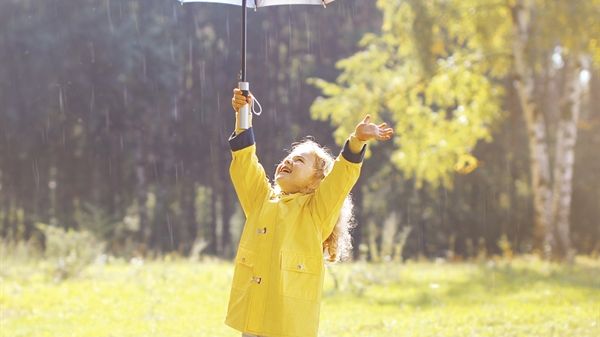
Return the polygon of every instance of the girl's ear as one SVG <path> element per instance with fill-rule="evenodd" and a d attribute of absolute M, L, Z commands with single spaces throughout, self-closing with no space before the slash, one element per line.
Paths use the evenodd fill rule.
<path fill-rule="evenodd" d="M 316 190 L 319 186 L 321 182 L 324 177 L 322 171 L 320 171 L 316 170 L 315 174 L 311 183 L 308 188 L 312 191 Z"/>
<path fill-rule="evenodd" d="M 313 192 L 318 188 L 321 183 L 321 180 L 324 178 L 319 178 L 318 174 L 317 176 L 316 174 L 312 182 L 308 187 L 309 190 Z"/>

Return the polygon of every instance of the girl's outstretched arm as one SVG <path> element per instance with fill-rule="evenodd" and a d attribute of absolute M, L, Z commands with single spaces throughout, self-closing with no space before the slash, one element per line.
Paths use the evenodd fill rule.
<path fill-rule="evenodd" d="M 250 117 L 250 126 L 247 130 L 239 128 L 238 120 L 239 108 L 247 103 L 251 104 L 252 96 L 246 97 L 242 95 L 240 89 L 235 89 L 232 101 L 232 105 L 236 113 L 236 118 L 235 131 L 229 139 L 229 142 L 232 153 L 232 161 L 230 167 L 230 174 L 233 184 L 246 218 L 248 218 L 268 196 L 271 190 L 270 184 L 265 172 L 256 155 L 256 146 Z"/>
<path fill-rule="evenodd" d="M 362 163 L 366 149 L 366 142 L 373 139 L 383 141 L 391 139 L 393 133 L 393 129 L 389 128 L 386 123 L 376 125 L 370 122 L 370 116 L 367 115 L 356 127 L 355 132 L 349 136 L 340 154 L 337 158 L 331 171 L 323 180 L 315 192 L 314 197 L 311 202 L 311 210 L 316 221 L 321 227 L 321 235 L 324 241 L 330 235 L 334 228 L 345 199 L 358 179 Z"/>

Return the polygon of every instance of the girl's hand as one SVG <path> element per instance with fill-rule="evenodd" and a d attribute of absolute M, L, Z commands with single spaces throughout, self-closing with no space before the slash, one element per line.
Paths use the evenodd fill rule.
<path fill-rule="evenodd" d="M 393 129 L 387 126 L 387 123 L 382 123 L 379 125 L 373 124 L 375 123 L 370 123 L 370 115 L 367 115 L 356 127 L 354 134 L 361 141 L 365 141 L 373 139 L 380 141 L 385 141 L 391 139 L 393 133 Z"/>
<path fill-rule="evenodd" d="M 239 112 L 240 108 L 246 104 L 252 105 L 252 102 L 253 97 L 250 93 L 247 98 L 243 95 L 241 90 L 237 88 L 236 87 L 233 91 L 232 106 L 235 111 L 235 112 Z"/>

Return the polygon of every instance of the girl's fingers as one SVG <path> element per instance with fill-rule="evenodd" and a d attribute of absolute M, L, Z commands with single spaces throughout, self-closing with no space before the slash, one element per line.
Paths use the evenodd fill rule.
<path fill-rule="evenodd" d="M 370 121 L 370 115 L 366 115 L 362 122 L 363 123 L 368 124 Z"/>
<path fill-rule="evenodd" d="M 381 131 L 380 131 L 377 136 L 378 136 L 377 139 L 380 140 L 388 140 L 392 138 L 393 134 L 393 129 L 389 128 L 386 129 Z"/>

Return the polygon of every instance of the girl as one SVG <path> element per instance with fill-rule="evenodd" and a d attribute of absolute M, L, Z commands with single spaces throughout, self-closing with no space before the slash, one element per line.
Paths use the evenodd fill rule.
<path fill-rule="evenodd" d="M 236 130 L 229 140 L 233 156 L 230 168 L 230 175 L 246 219 L 235 260 L 234 273 L 225 323 L 231 327 L 242 332 L 244 336 L 277 337 L 316 337 L 318 333 L 320 303 L 324 273 L 324 253 L 330 261 L 335 261 L 350 250 L 349 219 L 348 212 L 341 212 L 351 206 L 346 200 L 359 175 L 367 141 L 373 139 L 381 141 L 392 138 L 393 130 L 384 123 L 377 125 L 371 123 L 368 115 L 357 125 L 354 133 L 350 135 L 336 160 L 314 141 L 306 141 L 294 146 L 290 154 L 276 167 L 273 188 L 257 158 L 252 126 L 245 130 L 239 128 L 237 119 L 240 107 L 246 104 L 252 104 L 252 97 L 245 98 L 239 89 L 235 89 L 231 104 L 236 112 Z"/>

